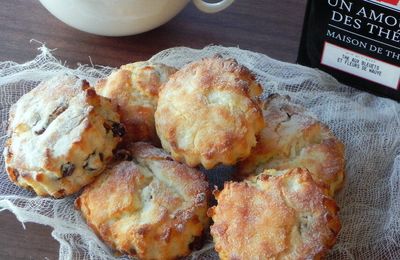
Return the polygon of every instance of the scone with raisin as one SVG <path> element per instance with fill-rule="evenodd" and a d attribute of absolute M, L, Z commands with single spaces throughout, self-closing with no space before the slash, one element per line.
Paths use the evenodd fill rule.
<path fill-rule="evenodd" d="M 123 141 L 129 142 L 144 141 L 148 141 L 158 145 L 159 143 L 154 124 L 154 114 L 157 105 L 159 89 L 165 83 L 166 83 L 171 75 L 176 72 L 175 68 L 162 64 L 143 61 L 124 65 L 118 70 L 114 72 L 106 79 L 100 81 L 95 87 L 98 94 L 111 99 L 114 104 L 118 105 L 118 109 L 121 116 L 121 122 L 126 126 L 126 134 Z"/>
<path fill-rule="evenodd" d="M 232 59 L 225 59 L 220 56 L 215 56 L 190 63 L 173 75 L 160 91 L 158 106 L 155 114 L 156 128 L 164 149 L 171 153 L 172 157 L 191 166 L 202 164 L 205 168 L 209 169 L 220 163 L 227 165 L 233 165 L 239 160 L 248 156 L 252 147 L 256 145 L 256 135 L 260 132 L 264 125 L 261 109 L 258 102 L 258 96 L 262 93 L 262 89 L 250 71 Z"/>
<path fill-rule="evenodd" d="M 238 164 L 238 176 L 241 177 L 260 173 L 266 169 L 271 168 L 281 170 L 290 168 L 301 167 L 307 168 L 310 171 L 313 178 L 318 184 L 325 188 L 326 192 L 331 196 L 341 187 L 344 179 L 344 170 L 345 166 L 344 151 L 344 145 L 332 132 L 328 127 L 307 113 L 304 108 L 291 102 L 289 97 L 273 94 L 265 100 L 263 111 L 264 117 L 267 123 L 266 127 L 262 130 L 257 144 L 252 150 L 250 156 Z"/>
<path fill-rule="evenodd" d="M 10 179 L 19 186 L 32 189 L 40 196 L 50 195 L 57 198 L 77 192 L 85 185 L 93 181 L 96 176 L 102 172 L 106 164 L 113 156 L 112 151 L 117 145 L 124 133 L 124 128 L 119 122 L 119 116 L 109 100 L 97 95 L 94 89 L 86 83 L 71 76 L 60 76 L 41 83 L 31 91 L 23 96 L 11 107 L 10 112 L 8 132 L 8 140 L 6 141 L 4 153 L 6 169 Z"/>
<path fill-rule="evenodd" d="M 82 194 L 75 202 L 76 207 L 81 210 L 83 216 L 91 228 L 109 245 L 114 249 L 132 256 L 136 256 L 142 259 L 173 259 L 190 254 L 190 245 L 196 238 L 201 236 L 204 230 L 208 225 L 207 209 L 209 194 L 208 184 L 201 172 L 185 165 L 174 161 L 162 150 L 145 143 L 136 143 L 121 151 L 116 153 L 127 160 L 118 163 L 99 176 L 97 180 L 85 188 Z"/>
<path fill-rule="evenodd" d="M 215 244 L 215 248 L 221 259 L 288 259 L 292 260 L 303 259 L 321 259 L 330 248 L 335 244 L 337 235 L 341 227 L 337 214 L 338 208 L 335 202 L 324 194 L 320 187 L 315 183 L 306 169 L 297 168 L 283 171 L 267 170 L 257 176 L 251 177 L 242 182 L 227 182 L 221 192 L 214 192 L 219 204 L 208 211 L 214 222 L 211 231 Z"/>

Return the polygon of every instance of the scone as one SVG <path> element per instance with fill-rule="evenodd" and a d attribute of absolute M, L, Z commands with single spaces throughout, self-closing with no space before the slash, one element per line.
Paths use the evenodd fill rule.
<path fill-rule="evenodd" d="M 94 89 L 90 88 L 87 83 L 70 76 L 61 76 L 42 83 L 31 91 L 23 96 L 11 107 L 10 112 L 8 132 L 8 139 L 5 145 L 4 155 L 7 172 L 11 181 L 24 188 L 32 188 L 39 196 L 50 195 L 56 198 L 74 193 L 93 180 L 105 168 L 105 164 L 113 157 L 112 151 L 117 145 L 124 133 L 124 128 L 119 122 L 119 116 L 110 101 L 97 95 Z"/>
<path fill-rule="evenodd" d="M 248 156 L 252 147 L 256 145 L 256 136 L 264 126 L 264 121 L 257 97 L 262 93 L 262 89 L 248 69 L 240 65 L 234 59 L 223 59 L 220 55 L 191 63 L 185 66 L 171 77 L 160 92 L 158 106 L 155 114 L 156 128 L 164 149 L 171 153 L 172 157 L 191 166 L 202 164 L 205 168 L 209 169 L 220 163 L 227 165 L 233 165 L 239 160 Z"/>
<path fill-rule="evenodd" d="M 320 259 L 335 244 L 337 235 L 341 227 L 337 214 L 338 208 L 335 202 L 324 194 L 318 185 L 314 182 L 306 169 L 297 168 L 283 171 L 267 170 L 258 176 L 254 176 L 242 182 L 227 182 L 221 192 L 215 192 L 218 204 L 208 211 L 214 222 L 211 231 L 215 245 L 215 249 L 222 260 L 227 259 L 286 259 L 290 260 L 303 259 Z"/>
<path fill-rule="evenodd" d="M 344 170 L 345 166 L 344 153 L 344 145 L 334 135 L 327 126 L 308 114 L 303 107 L 292 103 L 288 97 L 275 94 L 267 98 L 263 110 L 264 117 L 267 123 L 265 128 L 262 130 L 256 147 L 252 149 L 251 154 L 248 158 L 238 164 L 238 175 L 241 177 L 260 173 L 265 169 L 271 168 L 281 170 L 290 168 L 301 167 L 307 168 L 311 173 L 314 180 L 320 185 L 325 188 L 327 193 L 331 196 L 341 187 L 344 179 Z"/>
<path fill-rule="evenodd" d="M 114 104 L 118 105 L 119 112 L 121 116 L 121 122 L 126 126 L 126 134 L 123 141 L 129 142 L 144 141 L 149 141 L 155 144 L 159 143 L 154 124 L 154 114 L 157 105 L 159 89 L 161 85 L 168 81 L 170 75 L 176 72 L 176 69 L 163 64 L 153 63 L 146 61 L 124 65 L 118 70 L 114 72 L 106 79 L 99 82 L 95 88 L 98 94 L 111 99 Z"/>
<path fill-rule="evenodd" d="M 106 171 L 93 183 L 87 187 L 76 201 L 76 207 L 81 210 L 83 216 L 94 231 L 113 248 L 121 252 L 144 259 L 173 259 L 190 254 L 190 246 L 196 237 L 201 236 L 203 231 L 208 225 L 207 209 L 209 193 L 208 184 L 203 174 L 197 170 L 180 163 L 174 161 L 162 150 L 145 143 L 135 143 L 125 151 L 119 153 L 128 161 L 122 161 Z"/>

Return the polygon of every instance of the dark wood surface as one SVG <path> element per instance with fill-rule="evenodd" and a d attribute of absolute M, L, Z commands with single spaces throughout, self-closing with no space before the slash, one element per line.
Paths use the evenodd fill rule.
<path fill-rule="evenodd" d="M 227 46 L 238 46 L 243 49 L 264 53 L 276 59 L 291 62 L 295 61 L 299 42 L 306 0 L 237 0 L 230 8 L 220 13 L 211 15 L 200 13 L 191 3 L 176 17 L 164 26 L 143 34 L 127 37 L 102 37 L 81 32 L 67 26 L 52 16 L 35 0 L 0 0 L 0 61 L 11 60 L 21 63 L 34 58 L 38 53 L 36 44 L 29 42 L 32 38 L 45 43 L 50 48 L 57 48 L 55 55 L 70 66 L 75 67 L 77 63 L 89 63 L 89 55 L 94 64 L 116 66 L 134 61 L 147 59 L 156 53 L 164 49 L 177 46 L 186 46 L 194 48 L 201 48 L 210 44 L 215 44 Z M 0 215 L 0 259 L 58 259 L 59 244 L 51 236 L 51 228 L 35 224 L 26 224 L 27 229 L 25 231 L 13 214 L 3 211 Z"/>

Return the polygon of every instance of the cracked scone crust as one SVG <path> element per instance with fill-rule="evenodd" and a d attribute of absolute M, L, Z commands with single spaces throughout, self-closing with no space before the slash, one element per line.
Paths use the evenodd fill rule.
<path fill-rule="evenodd" d="M 190 254 L 190 245 L 196 237 L 201 236 L 204 229 L 208 226 L 207 207 L 209 195 L 208 184 L 203 174 L 197 170 L 172 160 L 165 152 L 146 143 L 135 143 L 127 150 L 131 152 L 126 158 L 133 161 L 123 161 L 117 164 L 103 174 L 91 185 L 87 186 L 81 196 L 77 199 L 75 204 L 94 231 L 106 242 L 115 249 L 133 256 L 137 256 L 141 259 L 172 259 Z"/>
<path fill-rule="evenodd" d="M 301 167 L 307 168 L 311 173 L 314 180 L 325 189 L 327 193 L 331 196 L 341 187 L 344 179 L 345 164 L 343 143 L 335 137 L 328 127 L 308 114 L 303 107 L 292 103 L 288 97 L 275 94 L 267 98 L 264 105 L 263 112 L 267 125 L 261 132 L 256 146 L 252 149 L 251 154 L 248 158 L 238 164 L 238 177 L 244 177 L 253 174 L 261 173 L 265 169 L 276 169 L 281 170 L 290 168 Z"/>
<path fill-rule="evenodd" d="M 97 95 L 95 91 L 86 83 L 69 76 L 61 76 L 43 82 L 31 91 L 23 96 L 11 107 L 10 112 L 8 132 L 9 139 L 6 141 L 4 153 L 6 169 L 11 181 L 24 188 L 32 189 L 40 196 L 50 195 L 56 197 L 61 197 L 76 192 L 85 185 L 93 181 L 96 176 L 101 173 L 105 165 L 112 157 L 112 151 L 118 143 L 123 132 L 123 127 L 119 123 L 119 118 L 110 101 Z"/>
<path fill-rule="evenodd" d="M 286 259 L 290 260 L 301 259 L 319 259 L 335 244 L 337 235 L 341 227 L 337 214 L 338 208 L 335 202 L 324 194 L 320 188 L 314 182 L 306 169 L 297 168 L 283 171 L 268 170 L 258 176 L 254 176 L 242 182 L 227 182 L 221 192 L 216 192 L 218 205 L 210 209 L 208 213 L 213 218 L 214 224 L 210 229 L 215 243 L 215 248 L 221 259 Z"/>
<path fill-rule="evenodd" d="M 256 136 L 265 124 L 263 119 L 257 96 L 261 94 L 262 89 L 248 69 L 240 65 L 234 59 L 224 59 L 218 56 L 197 61 L 187 65 L 173 75 L 160 91 L 158 107 L 155 114 L 156 128 L 164 149 L 171 153 L 172 157 L 191 166 L 202 164 L 207 170 L 220 163 L 227 165 L 232 165 L 250 154 L 250 150 L 256 143 Z"/>
<path fill-rule="evenodd" d="M 154 115 L 157 105 L 159 89 L 162 85 L 166 83 L 171 75 L 176 72 L 176 69 L 163 64 L 153 63 L 145 61 L 124 65 L 118 70 L 114 72 L 106 79 L 99 82 L 95 87 L 98 94 L 110 98 L 113 103 L 118 105 L 118 109 L 121 116 L 121 121 L 125 126 L 127 130 L 123 140 L 129 142 L 144 141 L 149 141 L 155 144 L 160 144 L 156 132 L 154 122 Z"/>

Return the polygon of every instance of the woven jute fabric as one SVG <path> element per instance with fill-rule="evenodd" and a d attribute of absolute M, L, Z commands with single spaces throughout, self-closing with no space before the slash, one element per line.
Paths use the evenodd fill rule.
<path fill-rule="evenodd" d="M 209 46 L 199 50 L 182 47 L 165 50 L 152 57 L 152 61 L 164 63 L 178 68 L 194 60 L 211 56 L 218 53 L 225 57 L 231 57 L 252 70 L 265 90 L 265 95 L 276 93 L 290 96 L 293 102 L 303 105 L 320 120 L 329 126 L 338 138 L 342 140 L 346 147 L 346 177 L 343 189 L 337 194 L 336 199 L 339 206 L 342 227 L 337 244 L 327 257 L 331 259 L 400 259 L 400 106 L 398 102 L 359 91 L 339 83 L 333 78 L 323 72 L 297 65 L 282 62 L 272 59 L 265 55 L 235 48 L 229 48 L 218 46 Z M 96 236 L 87 226 L 73 205 L 75 196 L 60 199 L 42 198 L 11 183 L 8 178 L 4 168 L 4 157 L 0 158 L 0 210 L 9 210 L 22 222 L 33 222 L 51 226 L 53 230 L 52 235 L 60 244 L 59 259 L 118 259 Z M 10 61 L 0 62 L 0 143 L 2 151 L 7 138 L 6 133 L 9 107 L 20 97 L 36 86 L 41 81 L 60 74 L 71 74 L 86 79 L 93 84 L 99 79 L 108 76 L 113 69 L 109 67 L 82 65 L 75 69 L 68 68 L 65 64 L 54 57 L 56 53 L 41 45 L 38 56 L 34 60 L 21 64 Z M 230 178 L 230 168 L 220 168 L 206 173 L 211 182 L 219 185 Z M 195 259 L 216 259 L 217 255 L 213 250 L 212 242 L 207 242 L 203 249 L 195 252 L 189 257 Z"/>

